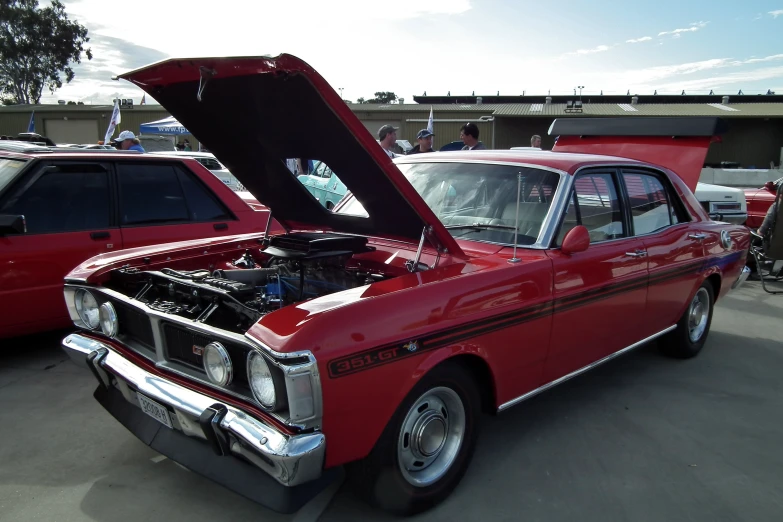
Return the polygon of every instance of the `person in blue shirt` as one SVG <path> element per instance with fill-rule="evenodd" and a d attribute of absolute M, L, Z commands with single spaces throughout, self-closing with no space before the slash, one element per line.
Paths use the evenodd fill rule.
<path fill-rule="evenodd" d="M 136 137 L 132 131 L 125 130 L 121 132 L 117 138 L 113 140 L 120 150 L 129 150 L 131 151 L 146 152 L 140 144 L 140 140 Z"/>

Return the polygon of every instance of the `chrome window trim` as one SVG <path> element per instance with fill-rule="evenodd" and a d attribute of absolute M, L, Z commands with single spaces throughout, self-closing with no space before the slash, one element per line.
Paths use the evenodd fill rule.
<path fill-rule="evenodd" d="M 206 336 L 243 345 L 264 355 L 269 363 L 278 368 L 283 374 L 287 391 L 291 385 L 291 378 L 304 373 L 310 372 L 313 395 L 313 415 L 294 422 L 276 412 L 272 412 L 261 406 L 261 409 L 287 425 L 299 429 L 320 428 L 323 405 L 321 382 L 316 359 L 310 351 L 301 351 L 289 353 L 276 352 L 246 333 L 242 335 L 222 330 L 203 324 L 155 310 L 137 300 L 109 288 L 65 283 L 65 293 L 74 293 L 79 288 L 85 288 L 96 294 L 114 299 L 145 314 L 150 320 L 155 344 L 156 361 L 151 361 L 157 367 L 242 400 L 256 402 L 252 395 L 248 397 L 212 383 L 208 378 L 185 371 L 167 358 L 162 333 L 162 325 L 166 322 L 175 324 Z M 286 359 L 306 358 L 307 362 L 293 365 L 285 364 Z M 140 356 L 147 359 L 144 355 L 125 344 Z M 85 329 L 87 331 L 103 335 L 100 331 Z M 290 417 L 294 417 L 294 413 L 289 408 Z M 114 338 L 114 342 L 122 342 Z"/>

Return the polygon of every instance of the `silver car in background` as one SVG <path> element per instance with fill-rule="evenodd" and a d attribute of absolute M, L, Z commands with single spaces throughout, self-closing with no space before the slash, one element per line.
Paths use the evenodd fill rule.
<path fill-rule="evenodd" d="M 224 183 L 236 192 L 245 191 L 244 187 L 218 159 L 212 153 L 192 151 L 156 151 L 149 154 L 158 154 L 184 156 L 191 157 L 197 161 L 209 170 Z"/>

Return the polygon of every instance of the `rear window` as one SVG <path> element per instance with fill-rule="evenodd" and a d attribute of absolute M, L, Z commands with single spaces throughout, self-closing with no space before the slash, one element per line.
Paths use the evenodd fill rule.
<path fill-rule="evenodd" d="M 3 158 L 0 158 L 0 193 L 5 189 L 16 176 L 26 162 L 19 160 Z"/>

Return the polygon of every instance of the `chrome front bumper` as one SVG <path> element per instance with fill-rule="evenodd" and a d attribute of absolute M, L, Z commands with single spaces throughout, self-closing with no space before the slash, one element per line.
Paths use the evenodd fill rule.
<path fill-rule="evenodd" d="M 174 430 L 186 436 L 207 441 L 219 455 L 241 457 L 269 475 L 284 486 L 298 486 L 317 479 L 322 475 L 325 453 L 325 435 L 318 433 L 289 435 L 279 431 L 268 423 L 242 410 L 148 372 L 121 355 L 108 344 L 79 334 L 71 334 L 62 340 L 62 347 L 74 362 L 91 370 L 104 387 L 118 390 L 131 405 L 140 410 L 137 392 L 167 407 Z M 162 429 L 170 429 L 161 423 Z"/>
<path fill-rule="evenodd" d="M 743 266 L 741 273 L 737 279 L 732 285 L 731 289 L 733 290 L 739 288 L 748 278 L 752 270 L 747 266 Z"/>

